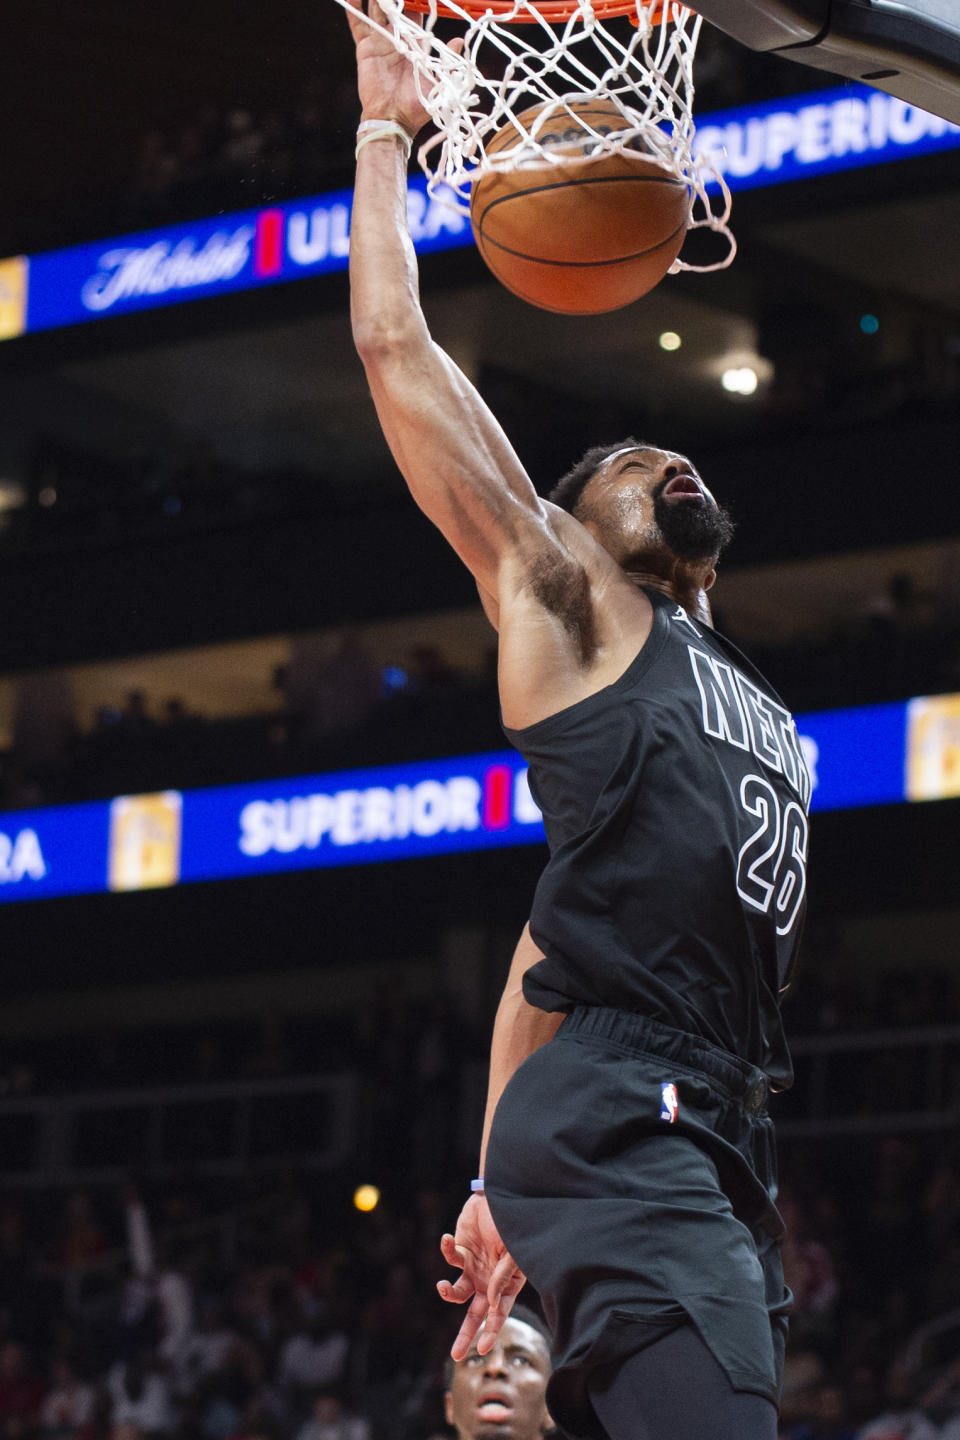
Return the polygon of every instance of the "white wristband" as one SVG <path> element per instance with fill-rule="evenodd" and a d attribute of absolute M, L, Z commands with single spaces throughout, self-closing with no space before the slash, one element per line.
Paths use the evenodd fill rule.
<path fill-rule="evenodd" d="M 483 1177 L 479 1177 L 470 1181 L 470 1186 L 471 1192 L 475 1194 L 485 1194 L 484 1182 Z"/>
<path fill-rule="evenodd" d="M 405 158 L 409 159 L 412 149 L 412 138 L 400 124 L 394 121 L 371 119 L 360 123 L 357 132 L 357 141 L 355 149 L 355 156 L 359 155 L 361 148 L 370 141 L 395 137 L 401 140 L 405 154 Z"/>

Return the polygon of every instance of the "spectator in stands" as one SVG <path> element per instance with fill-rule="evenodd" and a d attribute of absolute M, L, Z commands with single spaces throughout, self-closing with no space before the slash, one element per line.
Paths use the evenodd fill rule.
<path fill-rule="evenodd" d="M 546 1391 L 550 1373 L 549 1333 L 541 1320 L 523 1306 L 515 1306 L 488 1355 L 479 1356 L 474 1342 L 463 1361 L 448 1363 L 445 1409 L 447 1423 L 455 1429 L 458 1440 L 485 1440 L 494 1436 L 509 1436 L 511 1440 L 540 1440 L 554 1428 L 547 1406 Z"/>
<path fill-rule="evenodd" d="M 258 1208 L 257 1219 L 257 1245 L 266 1260 L 299 1266 L 306 1252 L 311 1216 L 311 1208 L 308 1193 L 294 1165 L 286 1161 L 280 1163 L 271 1179 L 269 1191 Z M 312 1315 L 317 1303 L 329 1297 L 295 1286 L 295 1293 L 303 1314 Z M 287 1053 L 286 1072 L 290 1070 L 290 1057 Z"/>
<path fill-rule="evenodd" d="M 224 176 L 249 175 L 254 169 L 264 146 L 264 138 L 251 112 L 245 108 L 237 107 L 228 114 L 226 125 L 226 137 L 220 153 L 219 166 Z"/>
<path fill-rule="evenodd" d="M 317 1305 L 312 1316 L 285 1343 L 280 1351 L 278 1378 L 294 1404 L 305 1404 L 312 1392 L 338 1384 L 344 1377 L 349 1345 L 347 1334 L 335 1325 L 328 1307 L 322 1303 Z"/>
<path fill-rule="evenodd" d="M 16 1341 L 10 1341 L 0 1348 L 0 1435 L 5 1440 L 21 1440 L 35 1429 L 39 1420 L 44 1393 L 43 1381 L 33 1370 L 25 1347 Z"/>
<path fill-rule="evenodd" d="M 831 1382 L 820 1386 L 814 1398 L 812 1419 L 786 1430 L 787 1440 L 857 1440 L 857 1428 L 848 1419 L 846 1398 L 843 1387 L 836 1383 Z"/>
<path fill-rule="evenodd" d="M 107 1385 L 112 1402 L 111 1421 L 113 1427 L 129 1426 L 146 1436 L 163 1435 L 171 1430 L 175 1419 L 168 1382 L 162 1373 L 152 1352 L 143 1351 L 127 1363 L 117 1362 L 108 1372 Z"/>
<path fill-rule="evenodd" d="M 196 1406 L 199 1413 L 199 1427 L 206 1440 L 226 1440 L 239 1432 L 245 1409 L 256 1396 L 261 1377 L 260 1359 L 256 1348 L 249 1340 L 237 1340 L 227 1349 L 218 1367 L 198 1382 L 195 1392 Z"/>
<path fill-rule="evenodd" d="M 423 1293 L 416 1284 L 413 1268 L 405 1257 L 394 1260 L 387 1270 L 385 1289 L 368 1305 L 364 1321 L 364 1328 L 368 1338 L 368 1362 L 372 1379 L 388 1384 L 395 1382 L 399 1377 L 415 1373 L 427 1338 L 428 1316 Z"/>
<path fill-rule="evenodd" d="M 937 1264 L 929 1273 L 926 1296 L 928 1314 L 933 1315 L 960 1307 L 960 1220 L 953 1225 L 940 1250 L 936 1251 Z"/>
<path fill-rule="evenodd" d="M 784 1278 L 794 1296 L 794 1319 L 791 1326 L 794 1342 L 829 1333 L 832 1314 L 837 1297 L 838 1287 L 832 1258 L 826 1246 L 812 1234 L 808 1207 L 801 1206 L 788 1192 L 781 1191 L 779 1206 L 788 1230 L 783 1249 Z"/>
<path fill-rule="evenodd" d="M 201 128 L 197 123 L 189 122 L 178 127 L 175 157 L 176 185 L 181 194 L 208 177 L 211 158 L 204 142 L 204 136 Z"/>
<path fill-rule="evenodd" d="M 283 1431 L 271 1409 L 258 1400 L 251 1403 L 244 1413 L 241 1426 L 232 1440 L 281 1440 Z"/>
<path fill-rule="evenodd" d="M 412 647 L 408 658 L 407 671 L 411 688 L 424 693 L 446 689 L 462 680 L 462 674 L 450 664 L 437 644 L 422 642 Z"/>
<path fill-rule="evenodd" d="M 156 1296 L 157 1271 L 146 1213 L 149 1209 L 158 1240 L 171 1230 L 196 1298 L 198 1318 L 176 1386 L 165 1387 L 173 1440 L 322 1440 L 365 1440 L 355 1420 L 363 1416 L 379 1440 L 420 1440 L 438 1434 L 443 1403 L 443 1355 L 450 1338 L 432 1300 L 437 1258 L 432 1241 L 449 1171 L 424 1190 L 413 1160 L 417 1128 L 407 1124 L 392 1169 L 378 1149 L 376 1174 L 391 1204 L 337 1225 L 344 1177 L 260 1166 L 251 1176 L 204 1180 L 188 1168 L 153 1193 L 79 1192 L 66 1227 L 61 1192 L 0 1202 L 0 1334 L 34 1356 L 27 1378 L 51 1375 L 51 1393 L 28 1420 L 0 1421 L 1 1440 L 142 1440 L 144 1414 L 111 1432 L 119 1374 L 129 1404 L 157 1391 L 149 1357 L 138 1398 L 132 1395 L 138 1371 L 168 1328 Z M 842 1281 L 835 1305 L 818 1313 L 826 1328 L 788 1356 L 782 1440 L 836 1440 L 853 1430 L 860 1440 L 906 1436 L 960 1440 L 960 1363 L 956 1365 L 960 1312 L 934 1312 L 922 1299 L 953 1288 L 958 1162 L 940 1136 L 916 1133 L 907 1145 L 863 1139 L 832 1148 L 819 1139 L 788 1149 L 787 1199 L 801 1196 L 811 1238 L 826 1248 Z M 403 1101 L 449 1072 L 447 1018 L 438 1014 L 439 1032 L 433 1036 L 420 1006 L 400 990 L 379 995 L 380 1013 L 371 1015 L 364 1066 Z M 335 1385 L 279 1384 L 282 1353 L 297 1336 L 320 1348 L 308 1325 L 315 1307 L 328 1316 L 345 1364 Z M 904 1278 L 895 1286 L 866 1273 L 878 1240 L 867 1232 L 857 1265 L 845 1264 L 866 1207 L 874 1206 L 883 1234 L 905 1245 Z M 70 1255 L 84 1254 L 91 1222 L 105 1248 L 65 1327 L 62 1284 L 66 1236 Z M 149 1030 L 135 1048 L 141 1068 L 124 1073 L 116 1084 L 147 1082 L 161 1046 Z M 114 1266 L 133 1205 L 143 1211 L 140 1249 L 128 1242 L 130 1278 Z M 75 1399 L 81 1410 L 92 1385 L 92 1414 L 82 1426 L 48 1424 Z M 892 1354 L 902 1354 L 902 1370 L 929 1388 L 914 1393 L 912 1380 L 883 1391 Z M 66 1045 L 58 1073 L 67 1081 L 95 1070 Z M 246 1034 L 238 1023 L 217 1033 L 231 1060 Z M 209 1251 L 182 1250 L 184 1233 L 209 1234 Z M 114 1370 L 105 1419 L 95 1409 L 110 1367 Z M 491 1422 L 473 1440 L 492 1440 L 505 1434 L 506 1422 Z M 819 1294 L 808 1274 L 797 1290 Z M 894 1179 L 900 1164 L 907 1166 L 907 1184 Z M 49 1067 L 41 1046 L 37 1063 L 43 1074 Z M 315 1403 L 330 1394 L 343 1403 Z"/>
<path fill-rule="evenodd" d="M 16 681 L 13 722 L 13 747 L 24 773 L 39 784 L 42 789 L 61 773 L 68 764 L 77 734 L 74 691 L 71 673 L 62 669 L 49 669 L 22 676 Z"/>
<path fill-rule="evenodd" d="M 328 749 L 347 745 L 366 723 L 379 703 L 381 686 L 379 669 L 365 647 L 361 632 L 354 626 L 346 626 L 340 633 L 331 654 L 321 637 L 302 637 L 293 644 L 286 676 L 288 710 L 299 719 L 298 738 L 306 748 L 322 746 Z"/>
<path fill-rule="evenodd" d="M 40 803 L 46 798 L 36 780 L 27 774 L 24 764 L 14 750 L 10 750 L 0 756 L 0 808 L 26 808 Z"/>
<path fill-rule="evenodd" d="M 171 730 L 195 729 L 201 717 L 190 709 L 187 703 L 182 697 L 172 696 L 165 700 L 162 711 L 162 724 Z"/>
<path fill-rule="evenodd" d="M 34 1283 L 34 1265 L 25 1234 L 24 1215 L 21 1206 L 11 1200 L 6 1200 L 0 1213 L 0 1325 L 9 1333 L 33 1336 L 29 1318 L 36 1312 L 37 1289 Z"/>
<path fill-rule="evenodd" d="M 159 128 L 153 128 L 146 133 L 142 139 L 131 186 L 130 199 L 131 211 L 152 217 L 161 213 L 167 203 L 171 190 L 179 178 L 179 168 L 177 156 L 170 147 L 164 134 Z"/>
<path fill-rule="evenodd" d="M 960 1144 L 954 1143 L 938 1160 L 924 1192 L 923 1207 L 925 1213 L 927 1233 L 932 1253 L 937 1253 L 948 1240 L 960 1221 Z"/>
<path fill-rule="evenodd" d="M 167 1246 L 158 1245 L 158 1261 L 154 1283 L 160 1334 L 157 1349 L 158 1357 L 174 1376 L 180 1372 L 190 1345 L 193 1333 L 193 1300 L 192 1287 L 184 1266 L 169 1255 Z"/>
<path fill-rule="evenodd" d="M 79 1277 L 101 1257 L 106 1247 L 106 1235 L 95 1215 L 89 1192 L 77 1190 L 70 1193 L 66 1200 L 63 1225 L 59 1247 L 59 1259 L 69 1277 Z"/>
<path fill-rule="evenodd" d="M 919 1398 L 919 1408 L 933 1420 L 948 1422 L 946 1429 L 953 1428 L 954 1440 L 960 1440 L 960 1423 L 953 1425 L 954 1420 L 960 1421 L 960 1356 L 955 1356 L 940 1372 Z M 952 1348 L 956 1345 L 957 1329 L 960 1324 L 960 1315 L 954 1313 L 922 1329 L 909 1343 L 902 1357 L 904 1368 L 911 1369 L 911 1361 L 919 1361 L 925 1348 L 922 1337 L 924 1333 L 935 1342 L 942 1336 Z M 944 1327 L 939 1336 L 934 1336 L 939 1324 Z M 944 1433 L 943 1429 L 938 1434 L 938 1440 L 944 1440 Z"/>
<path fill-rule="evenodd" d="M 826 1372 L 822 1357 L 815 1349 L 789 1346 L 785 1360 L 784 1377 L 780 1409 L 780 1422 L 782 1429 L 789 1434 L 791 1428 L 812 1422 L 815 1417 L 817 1399 L 822 1385 L 826 1383 Z"/>
<path fill-rule="evenodd" d="M 887 1410 L 879 1417 L 865 1425 L 859 1432 L 857 1440 L 937 1440 L 937 1429 L 915 1403 L 916 1386 L 914 1382 L 902 1365 L 895 1363 L 890 1368 L 887 1379 L 886 1392 Z"/>
<path fill-rule="evenodd" d="M 887 1366 L 874 1363 L 849 1363 L 845 1368 L 845 1392 L 847 1415 L 859 1436 L 859 1429 L 874 1418 L 882 1409 Z"/>
<path fill-rule="evenodd" d="M 237 1338 L 236 1331 L 227 1324 L 224 1306 L 219 1299 L 210 1297 L 204 1300 L 199 1307 L 196 1328 L 183 1348 L 180 1372 L 180 1386 L 187 1392 L 208 1376 L 220 1370 Z"/>
<path fill-rule="evenodd" d="M 125 738 L 138 739 L 151 736 L 155 729 L 155 723 L 149 713 L 148 698 L 143 690 L 135 688 L 128 691 L 125 698 L 125 704 L 120 714 L 119 728 Z"/>
<path fill-rule="evenodd" d="M 156 1301 L 152 1275 L 144 1275 L 131 1268 L 122 1280 L 115 1301 L 114 1325 L 112 1339 L 112 1359 L 125 1361 L 155 1343 L 159 1331 Z"/>
<path fill-rule="evenodd" d="M 95 1394 L 94 1388 L 80 1379 L 70 1362 L 64 1358 L 54 1359 L 51 1369 L 51 1387 L 44 1400 L 40 1413 L 40 1427 L 51 1437 L 75 1432 L 89 1422 L 93 1413 Z"/>
<path fill-rule="evenodd" d="M 290 143 L 290 127 L 284 116 L 275 110 L 267 112 L 262 118 L 261 129 L 263 144 L 260 159 L 260 167 L 265 191 L 272 196 L 289 191 L 294 173 L 294 160 Z"/>
<path fill-rule="evenodd" d="M 112 1400 L 106 1385 L 100 1384 L 95 1388 L 93 1408 L 89 1420 L 77 1433 L 76 1440 L 119 1440 L 114 1434 L 111 1420 L 112 1410 Z"/>
<path fill-rule="evenodd" d="M 325 1389 L 314 1398 L 310 1417 L 296 1434 L 295 1440 L 370 1440 L 371 1430 L 369 1422 L 361 1416 L 346 1411 L 340 1394 L 335 1390 Z"/>
<path fill-rule="evenodd" d="M 893 1283 L 912 1288 L 916 1281 L 923 1242 L 922 1228 L 917 1224 L 917 1153 L 915 1144 L 910 1139 L 889 1137 L 880 1141 L 874 1152 L 874 1168 L 861 1237 L 860 1260 L 861 1283 L 878 1282 L 888 1289 Z M 890 1067 L 901 1068 L 901 1057 L 909 1057 L 909 1051 L 898 1052 Z M 902 1089 L 889 1088 L 886 1094 L 902 1096 Z M 882 1065 L 882 1055 L 876 1064 Z"/>
<path fill-rule="evenodd" d="M 872 689 L 878 698 L 899 697 L 908 691 L 909 653 L 918 625 L 927 618 L 927 601 L 935 601 L 935 596 L 922 595 L 911 575 L 901 572 L 888 577 L 882 590 L 875 592 L 868 597 L 863 608 L 861 633 L 852 637 L 857 649 L 859 667 L 870 675 Z"/>

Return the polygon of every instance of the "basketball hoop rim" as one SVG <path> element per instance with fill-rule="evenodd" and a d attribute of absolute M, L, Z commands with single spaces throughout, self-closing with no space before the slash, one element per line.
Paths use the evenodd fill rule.
<path fill-rule="evenodd" d="M 549 23 L 567 20 L 577 12 L 583 0 L 529 0 L 530 9 L 537 12 L 518 11 L 514 0 L 456 0 L 461 14 L 449 8 L 442 0 L 438 0 L 435 13 L 444 18 L 462 19 L 465 12 L 471 19 L 479 19 L 486 15 L 510 24 L 534 24 L 540 18 Z M 638 0 L 593 0 L 592 8 L 594 16 L 599 20 L 630 14 L 636 23 L 638 12 Z M 682 6 L 675 0 L 665 0 L 654 8 L 649 18 L 652 25 L 670 20 L 670 11 L 675 8 L 684 8 L 695 14 L 688 6 Z M 426 14 L 431 13 L 430 0 L 403 0 L 405 10 Z"/>

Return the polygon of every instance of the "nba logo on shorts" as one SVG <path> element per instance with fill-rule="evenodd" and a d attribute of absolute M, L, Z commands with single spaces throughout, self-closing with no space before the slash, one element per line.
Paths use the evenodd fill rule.
<path fill-rule="evenodd" d="M 672 1124 L 676 1122 L 678 1113 L 678 1093 L 675 1083 L 662 1083 L 661 1090 L 661 1101 L 660 1120 Z"/>

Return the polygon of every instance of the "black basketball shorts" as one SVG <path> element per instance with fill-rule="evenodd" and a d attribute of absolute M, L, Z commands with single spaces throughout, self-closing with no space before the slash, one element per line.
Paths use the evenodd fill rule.
<path fill-rule="evenodd" d="M 709 1043 L 630 1012 L 583 1006 L 567 1016 L 553 1040 L 535 1052 L 514 1074 L 497 1108 L 487 1156 L 486 1189 L 493 1216 L 507 1248 L 540 1294 L 553 1337 L 554 1371 L 547 1396 L 554 1423 L 576 1440 L 603 1440 L 587 1394 L 588 1381 L 599 1367 L 615 1366 L 683 1324 L 693 1324 L 734 1387 L 779 1402 L 790 1295 L 785 1288 L 779 1250 L 784 1225 L 775 1207 L 776 1185 L 772 1123 L 766 1112 L 767 1082 L 762 1072 Z"/>

